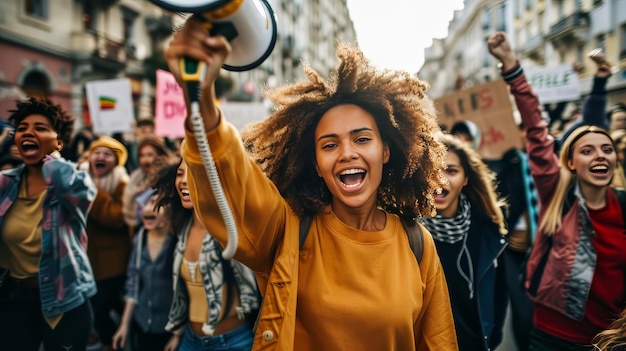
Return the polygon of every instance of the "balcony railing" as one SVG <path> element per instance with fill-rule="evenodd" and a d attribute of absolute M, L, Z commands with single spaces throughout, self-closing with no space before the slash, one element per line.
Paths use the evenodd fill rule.
<path fill-rule="evenodd" d="M 589 25 L 589 14 L 585 12 L 580 11 L 576 11 L 576 12 L 564 18 L 556 23 L 550 27 L 550 30 L 547 36 L 547 39 L 551 40 L 570 35 L 576 36 L 580 30 L 584 30 L 588 29 Z"/>
<path fill-rule="evenodd" d="M 126 49 L 123 43 L 118 42 L 106 37 L 103 33 L 99 33 L 94 31 L 81 31 L 72 34 L 72 45 L 75 52 L 82 53 L 86 53 L 95 58 L 98 58 L 113 63 L 124 64 L 126 60 Z"/>

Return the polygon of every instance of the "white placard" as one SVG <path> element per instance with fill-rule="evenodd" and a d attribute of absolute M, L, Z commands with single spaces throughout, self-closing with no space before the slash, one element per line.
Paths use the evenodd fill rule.
<path fill-rule="evenodd" d="M 135 119 L 132 100 L 130 79 L 123 78 L 121 79 L 94 81 L 86 83 L 86 89 L 90 115 L 93 126 L 93 130 L 95 134 L 110 135 L 116 132 L 124 133 L 133 131 L 132 124 Z"/>
<path fill-rule="evenodd" d="M 542 104 L 554 103 L 564 101 L 575 101 L 580 99 L 580 87 L 577 73 L 573 71 L 572 67 L 568 65 L 560 65 L 551 67 L 525 67 L 524 70 L 527 78 L 533 89 L 537 94 L 539 99 Z"/>

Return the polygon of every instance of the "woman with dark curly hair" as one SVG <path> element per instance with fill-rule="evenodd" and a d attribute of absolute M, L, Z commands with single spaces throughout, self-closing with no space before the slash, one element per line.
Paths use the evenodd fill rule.
<path fill-rule="evenodd" d="M 0 173 L 0 276 L 0 338 L 3 350 L 38 350 L 42 341 L 46 350 L 85 350 L 91 330 L 93 319 L 89 299 L 97 292 L 89 260 L 86 253 L 87 237 L 85 230 L 87 215 L 98 190 L 86 172 L 78 170 L 75 164 L 62 159 L 59 152 L 71 136 L 74 120 L 58 106 L 46 101 L 31 98 L 19 103 L 8 119 L 16 128 L 14 136 L 23 164 L 14 169 Z"/>
<path fill-rule="evenodd" d="M 277 104 L 275 114 L 246 130 L 243 143 L 234 127 L 225 120 L 215 103 L 214 82 L 231 47 L 223 37 L 209 37 L 201 22 L 192 18 L 174 37 L 166 53 L 170 68 L 180 81 L 178 58 L 187 55 L 206 63 L 206 75 L 201 87 L 200 110 L 214 159 L 241 237 L 234 257 L 255 270 L 264 300 L 257 325 L 253 350 L 329 350 L 333 349 L 376 350 L 457 350 L 457 345 L 446 281 L 431 236 L 423 229 L 423 256 L 419 263 L 412 251 L 402 222 L 434 214 L 433 192 L 442 183 L 441 172 L 445 148 L 434 137 L 439 129 L 428 98 L 424 94 L 427 84 L 407 72 L 375 69 L 357 48 L 341 44 L 337 51 L 340 62 L 333 79 L 328 82 L 310 67 L 304 66 L 309 81 L 280 88 L 267 95 Z M 226 229 L 208 182 L 194 135 L 190 131 L 182 148 L 182 155 L 189 168 L 189 192 L 198 216 L 208 231 L 223 244 L 227 241 Z M 304 216 L 314 217 L 306 239 L 300 248 L 299 225 Z"/>

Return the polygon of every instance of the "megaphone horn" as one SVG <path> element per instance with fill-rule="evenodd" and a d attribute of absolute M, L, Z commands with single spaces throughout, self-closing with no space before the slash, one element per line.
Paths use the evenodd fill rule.
<path fill-rule="evenodd" d="M 157 5 L 170 11 L 181 12 L 187 12 L 197 14 L 207 21 L 210 35 L 223 35 L 229 40 L 232 50 L 222 68 L 231 71 L 245 71 L 255 68 L 264 62 L 273 50 L 277 39 L 277 26 L 274 12 L 266 0 L 150 0 Z"/>

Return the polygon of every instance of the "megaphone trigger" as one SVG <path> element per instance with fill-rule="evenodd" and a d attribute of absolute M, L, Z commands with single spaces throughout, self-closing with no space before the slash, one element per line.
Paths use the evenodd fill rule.
<path fill-rule="evenodd" d="M 203 78 L 206 67 L 205 63 L 186 56 L 179 60 L 181 79 L 186 82 L 200 82 Z"/>
<path fill-rule="evenodd" d="M 206 68 L 206 64 L 202 62 L 189 57 L 182 57 L 179 61 L 180 72 L 182 81 L 186 83 L 189 98 L 190 102 L 198 102 L 200 97 L 200 83 L 204 76 Z"/>

